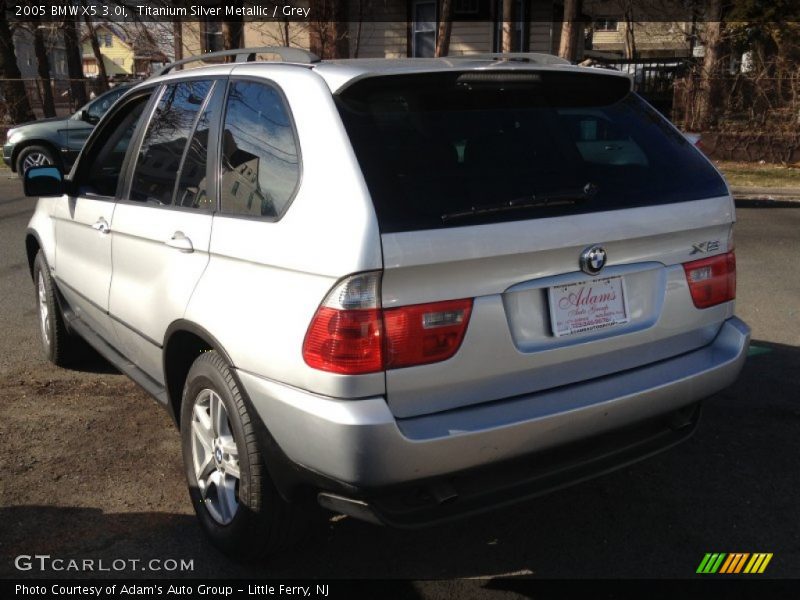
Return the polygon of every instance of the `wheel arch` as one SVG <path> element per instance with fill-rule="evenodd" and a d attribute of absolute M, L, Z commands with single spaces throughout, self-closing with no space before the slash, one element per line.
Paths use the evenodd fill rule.
<path fill-rule="evenodd" d="M 179 319 L 170 324 L 165 334 L 162 355 L 164 379 L 167 393 L 169 411 L 175 422 L 179 427 L 183 388 L 190 368 L 194 361 L 201 353 L 213 350 L 219 353 L 230 367 L 234 367 L 230 356 L 219 341 L 203 327 L 191 321 L 183 319 Z"/>
<path fill-rule="evenodd" d="M 63 159 L 59 148 L 50 140 L 33 138 L 31 139 L 23 140 L 15 145 L 12 151 L 11 160 L 11 167 L 13 172 L 18 173 L 16 166 L 20 153 L 25 149 L 31 146 L 41 146 L 50 150 L 53 154 L 56 161 L 58 161 L 57 165 L 63 169 Z"/>
<path fill-rule="evenodd" d="M 35 230 L 29 228 L 26 233 L 25 242 L 26 253 L 28 262 L 29 270 L 32 279 L 33 279 L 34 269 L 34 262 L 38 253 L 43 247 L 41 240 L 38 234 Z"/>

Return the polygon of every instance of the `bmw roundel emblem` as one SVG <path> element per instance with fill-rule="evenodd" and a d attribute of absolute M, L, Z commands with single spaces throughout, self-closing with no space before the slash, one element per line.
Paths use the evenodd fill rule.
<path fill-rule="evenodd" d="M 592 275 L 598 274 L 604 267 L 607 261 L 607 254 L 604 248 L 598 245 L 594 245 L 587 248 L 581 253 L 579 262 L 581 270 L 586 273 Z"/>

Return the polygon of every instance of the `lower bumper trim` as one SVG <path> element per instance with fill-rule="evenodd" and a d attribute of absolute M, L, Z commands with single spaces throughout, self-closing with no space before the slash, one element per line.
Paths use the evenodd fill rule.
<path fill-rule="evenodd" d="M 403 486 L 362 492 L 354 502 L 360 502 L 362 512 L 368 512 L 370 521 L 377 520 L 386 525 L 399 528 L 413 528 L 436 524 L 510 505 L 619 469 L 666 450 L 690 437 L 695 430 L 700 417 L 701 405 L 697 403 L 644 422 L 579 442 L 503 463 Z M 451 494 L 444 497 L 438 492 L 443 489 L 452 490 Z M 357 518 L 363 518 L 346 510 L 340 510 Z"/>

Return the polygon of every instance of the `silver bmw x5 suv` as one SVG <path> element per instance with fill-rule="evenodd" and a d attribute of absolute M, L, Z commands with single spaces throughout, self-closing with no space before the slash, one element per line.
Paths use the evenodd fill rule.
<path fill-rule="evenodd" d="M 164 404 L 180 428 L 188 489 L 201 524 L 214 543 L 232 554 L 251 556 L 293 541 L 318 507 L 401 528 L 433 523 L 527 498 L 655 454 L 689 436 L 698 422 L 700 401 L 734 382 L 745 359 L 750 329 L 735 317 L 734 205 L 727 184 L 709 161 L 615 72 L 576 67 L 548 55 L 483 55 L 441 59 L 320 61 L 308 52 L 283 48 L 239 50 L 239 62 L 175 71 L 145 81 L 122 97 L 97 126 L 68 176 L 49 166 L 28 170 L 25 192 L 40 197 L 26 240 L 47 357 L 58 366 L 68 363 L 82 339 Z"/>

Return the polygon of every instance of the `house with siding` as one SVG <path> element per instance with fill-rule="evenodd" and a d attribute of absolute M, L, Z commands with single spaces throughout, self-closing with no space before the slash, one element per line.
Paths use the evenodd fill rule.
<path fill-rule="evenodd" d="M 107 76 L 149 76 L 154 69 L 153 65 L 162 65 L 170 60 L 163 52 L 153 48 L 154 44 L 134 40 L 121 28 L 108 23 L 97 23 L 95 29 Z M 93 51 L 89 33 L 87 32 L 81 37 L 83 66 L 84 74 L 88 77 L 96 77 L 99 71 L 95 55 Z"/>
<path fill-rule="evenodd" d="M 584 25 L 584 43 L 579 44 L 578 60 L 593 53 L 622 58 L 626 55 L 626 34 L 635 41 L 637 58 L 686 56 L 691 55 L 695 25 L 684 20 L 687 12 L 679 0 L 664 0 L 658 3 L 631 3 L 624 0 L 584 0 L 581 19 Z M 437 30 L 441 17 L 439 0 L 362 0 L 348 2 L 347 23 L 340 23 L 349 57 L 368 58 L 431 57 L 434 53 Z M 452 0 L 452 24 L 449 55 L 499 51 L 501 44 L 502 0 Z M 563 0 L 515 0 L 515 51 L 553 53 L 558 51 L 562 22 Z M 309 21 L 245 21 L 243 47 L 279 45 L 315 50 Z M 222 24 L 218 19 L 183 23 L 183 55 L 187 57 L 223 49 Z M 292 5 L 314 8 L 314 0 L 293 0 Z M 624 7 L 635 5 L 626 15 Z M 683 21 L 669 20 L 683 16 Z"/>
<path fill-rule="evenodd" d="M 360 10 L 358 1 L 349 3 L 349 21 L 344 26 L 349 57 L 369 58 L 431 57 L 434 52 L 437 27 L 440 17 L 438 0 L 363 0 Z M 502 0 L 452 0 L 454 6 L 449 55 L 498 51 L 500 47 L 501 31 Z M 557 51 L 561 24 L 553 17 L 561 14 L 561 5 L 551 0 L 517 0 L 516 37 L 516 51 L 553 53 Z M 243 47 L 279 45 L 313 49 L 308 21 L 245 21 Z M 184 56 L 198 55 L 223 49 L 221 21 L 209 20 L 183 23 L 182 35 Z M 298 0 L 292 4 L 308 6 L 309 0 Z M 359 20 L 359 9 L 366 17 Z"/>

